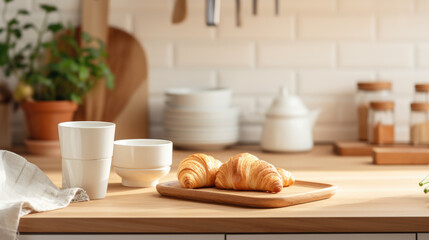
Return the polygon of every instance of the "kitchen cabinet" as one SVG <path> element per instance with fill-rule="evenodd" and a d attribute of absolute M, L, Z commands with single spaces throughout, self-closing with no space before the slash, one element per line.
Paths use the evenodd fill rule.
<path fill-rule="evenodd" d="M 110 235 L 102 234 L 69 234 L 71 235 L 63 234 L 40 234 L 36 235 L 32 234 L 26 235 L 21 235 L 18 240 L 59 240 L 57 239 L 66 240 L 119 240 L 117 239 L 126 240 L 225 240 L 225 234 L 161 234 L 163 235 L 157 234 L 108 234 Z"/>
<path fill-rule="evenodd" d="M 381 234 L 375 233 L 373 234 L 227 234 L 226 240 L 415 240 L 417 234 L 413 233 Z M 425 240 L 429 240 L 429 236 L 428 234 Z"/>

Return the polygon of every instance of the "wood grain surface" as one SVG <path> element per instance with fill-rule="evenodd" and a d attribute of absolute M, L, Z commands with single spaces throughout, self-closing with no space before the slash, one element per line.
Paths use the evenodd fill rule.
<path fill-rule="evenodd" d="M 373 163 L 381 165 L 429 165 L 429 148 L 374 148 L 373 153 Z"/>
<path fill-rule="evenodd" d="M 410 148 L 414 149 L 419 148 L 423 148 L 426 147 L 421 145 L 419 146 L 411 145 L 407 143 L 400 143 L 380 145 L 368 144 L 370 143 L 359 141 L 345 141 L 343 142 L 342 141 L 334 143 L 334 151 L 337 155 L 344 156 L 372 156 L 374 147 L 375 148 Z"/>
<path fill-rule="evenodd" d="M 266 192 L 248 191 L 243 191 L 223 190 L 214 188 L 187 189 L 182 187 L 178 181 L 172 181 L 158 184 L 156 188 L 159 193 L 164 196 L 206 202 L 234 205 L 246 207 L 265 208 L 271 208 L 286 207 L 325 199 L 329 198 L 335 194 L 337 187 L 329 184 L 314 182 L 303 181 L 297 180 L 292 186 L 283 188 L 281 192 L 275 194 Z"/>
<path fill-rule="evenodd" d="M 429 171 L 428 167 L 423 165 L 372 165 L 372 157 L 340 157 L 332 154 L 332 146 L 325 146 L 316 146 L 311 152 L 295 154 L 279 154 L 262 152 L 259 146 L 238 146 L 222 151 L 211 151 L 205 152 L 224 162 L 231 156 L 241 152 L 248 152 L 277 166 L 292 172 L 297 179 L 328 183 L 338 186 L 336 194 L 330 199 L 282 208 L 260 209 L 190 201 L 163 197 L 158 194 L 155 188 L 128 188 L 120 184 L 121 179 L 112 171 L 106 199 L 72 204 L 64 209 L 47 212 L 30 214 L 21 218 L 19 232 L 30 232 L 135 233 L 271 233 L 334 232 L 429 232 L 429 196 L 424 194 L 418 183 Z M 40 157 L 23 155 L 30 161 L 38 165 L 53 181 L 57 186 L 61 186 L 61 159 L 53 157 Z M 173 154 L 173 168 L 169 175 L 161 179 L 160 182 L 176 180 L 176 170 L 180 160 L 195 152 L 175 150 Z"/>

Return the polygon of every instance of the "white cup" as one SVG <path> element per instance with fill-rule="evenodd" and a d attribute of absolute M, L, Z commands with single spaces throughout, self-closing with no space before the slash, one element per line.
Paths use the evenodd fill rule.
<path fill-rule="evenodd" d="M 109 178 L 111 162 L 113 153 L 113 145 L 115 130 L 115 123 L 92 121 L 73 121 L 71 122 L 63 122 L 58 125 L 62 160 L 62 188 L 80 187 L 86 190 L 91 199 L 100 199 L 105 197 Z"/>

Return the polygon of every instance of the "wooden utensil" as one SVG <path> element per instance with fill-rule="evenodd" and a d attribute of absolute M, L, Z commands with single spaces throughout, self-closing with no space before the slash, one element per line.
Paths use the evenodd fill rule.
<path fill-rule="evenodd" d="M 267 208 L 285 207 L 329 198 L 335 194 L 337 187 L 329 184 L 319 183 L 315 182 L 301 181 L 297 180 L 293 186 L 285 188 L 280 192 L 276 194 L 252 191 L 244 191 L 222 190 L 214 188 L 186 189 L 182 187 L 178 181 L 172 181 L 158 184 L 156 188 L 159 193 L 164 196 L 205 202 L 209 202 L 242 206 L 248 207 Z"/>
<path fill-rule="evenodd" d="M 183 22 L 186 18 L 187 14 L 187 5 L 186 0 L 176 0 L 175 3 L 172 16 L 172 23 L 176 24 L 179 23 Z"/>
<path fill-rule="evenodd" d="M 426 148 L 375 148 L 373 151 L 373 163 L 379 165 L 425 165 L 429 164 L 429 150 L 426 146 Z"/>
<path fill-rule="evenodd" d="M 105 111 L 102 119 L 106 121 L 116 122 L 116 139 L 127 138 L 148 138 L 148 65 L 145 52 L 139 42 L 130 34 L 122 30 L 110 26 L 109 33 L 107 51 L 109 55 L 107 61 L 107 63 L 115 76 L 115 89 L 106 91 L 104 102 L 105 102 Z"/>
<path fill-rule="evenodd" d="M 108 15 L 109 1 L 89 0 L 82 0 L 82 31 L 86 32 L 94 37 L 99 39 L 105 42 L 107 41 L 108 27 Z M 100 80 L 88 94 L 85 98 L 84 108 L 82 108 L 80 115 L 85 120 L 92 120 L 97 121 L 102 120 L 104 112 L 104 101 L 106 93 L 105 80 Z M 91 43 L 96 45 L 96 42 Z"/>
<path fill-rule="evenodd" d="M 240 0 L 236 0 L 236 26 L 239 27 L 241 26 L 241 2 Z"/>

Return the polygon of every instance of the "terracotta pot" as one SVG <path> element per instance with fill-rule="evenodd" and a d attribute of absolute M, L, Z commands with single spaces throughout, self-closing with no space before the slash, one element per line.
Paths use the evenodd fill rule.
<path fill-rule="evenodd" d="M 12 108 L 12 104 L 8 103 L 0 103 L 0 149 L 5 148 L 10 148 L 12 144 L 11 123 Z"/>
<path fill-rule="evenodd" d="M 36 101 L 34 102 L 22 102 L 21 106 L 25 113 L 27 123 L 27 127 L 29 132 L 29 139 L 38 140 L 58 140 L 58 123 L 69 121 L 73 119 L 74 112 L 77 110 L 77 103 L 70 101 Z"/>

